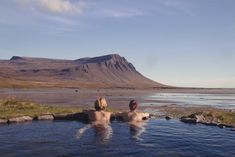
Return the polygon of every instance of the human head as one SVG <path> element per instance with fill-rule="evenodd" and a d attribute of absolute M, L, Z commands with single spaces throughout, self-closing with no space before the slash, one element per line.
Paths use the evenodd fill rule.
<path fill-rule="evenodd" d="M 98 111 L 105 110 L 107 106 L 107 103 L 105 98 L 101 97 L 95 101 L 94 106 L 96 111 Z"/>
<path fill-rule="evenodd" d="M 138 105 L 138 104 L 135 100 L 131 100 L 129 104 L 129 107 L 131 111 L 137 110 L 136 109 Z"/>

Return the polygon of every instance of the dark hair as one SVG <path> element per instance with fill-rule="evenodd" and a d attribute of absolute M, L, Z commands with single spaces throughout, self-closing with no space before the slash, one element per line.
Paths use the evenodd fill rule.
<path fill-rule="evenodd" d="M 129 107 L 131 111 L 133 111 L 137 108 L 138 104 L 135 100 L 131 100 L 129 104 Z"/>

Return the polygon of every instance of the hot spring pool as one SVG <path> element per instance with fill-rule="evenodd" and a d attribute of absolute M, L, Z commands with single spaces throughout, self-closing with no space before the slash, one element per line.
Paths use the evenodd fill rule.
<path fill-rule="evenodd" d="M 44 121 L 20 124 L 0 125 L 0 157 L 68 157 L 87 156 L 145 156 L 172 156 L 191 156 L 189 157 L 198 156 L 218 156 L 230 157 L 235 156 L 235 131 L 233 131 L 229 128 L 221 129 L 215 126 L 208 126 L 200 124 L 186 124 L 177 120 L 151 119 L 149 122 L 141 126 L 131 126 L 126 123 L 118 122 L 113 122 L 107 129 L 87 127 L 87 125 L 76 121 L 58 121 L 52 122 Z M 84 131 L 83 135 L 80 133 Z"/>

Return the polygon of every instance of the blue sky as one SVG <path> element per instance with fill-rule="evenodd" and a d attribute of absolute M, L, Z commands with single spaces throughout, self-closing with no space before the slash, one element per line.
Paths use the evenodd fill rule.
<path fill-rule="evenodd" d="M 75 59 L 83 57 L 89 57 L 117 53 L 126 58 L 143 74 L 148 77 L 159 82 L 171 85 L 191 87 L 235 87 L 235 0 L 81 0 L 0 0 L 0 59 L 9 59 L 12 55 L 41 57 Z"/>

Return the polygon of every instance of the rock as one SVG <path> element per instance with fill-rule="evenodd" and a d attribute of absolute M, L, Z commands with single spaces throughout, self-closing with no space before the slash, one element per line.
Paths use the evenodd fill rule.
<path fill-rule="evenodd" d="M 39 116 L 35 119 L 40 120 L 54 120 L 54 116 L 52 115 L 42 115 L 40 116 Z"/>
<path fill-rule="evenodd" d="M 8 122 L 8 120 L 6 119 L 0 119 L 0 124 L 4 124 Z"/>
<path fill-rule="evenodd" d="M 202 115 L 198 114 L 200 115 L 195 115 L 196 121 L 197 123 L 204 122 L 205 121 L 205 117 L 201 114 Z"/>
<path fill-rule="evenodd" d="M 54 115 L 54 120 L 68 120 L 67 116 L 70 114 L 54 114 L 53 117 Z"/>
<path fill-rule="evenodd" d="M 84 123 L 88 123 L 89 121 L 89 119 L 88 114 L 81 112 L 80 113 L 70 114 L 55 115 L 54 116 L 54 120 L 74 120 L 79 121 Z"/>
<path fill-rule="evenodd" d="M 213 117 L 211 122 L 209 123 L 217 125 L 220 124 L 220 120 L 217 118 Z"/>
<path fill-rule="evenodd" d="M 187 123 L 197 123 L 197 119 L 196 118 L 186 117 L 182 117 L 181 116 L 180 121 Z"/>
<path fill-rule="evenodd" d="M 193 114 L 192 114 L 188 116 L 184 116 L 180 118 L 181 121 L 187 123 L 198 123 L 199 120 L 197 118 L 199 114 L 200 116 L 200 113 L 195 113 Z M 200 118 L 202 118 L 201 116 Z"/>
<path fill-rule="evenodd" d="M 223 128 L 233 128 L 235 126 L 224 124 L 218 124 L 218 127 Z"/>
<path fill-rule="evenodd" d="M 221 128 L 225 128 L 227 127 L 222 124 L 218 124 L 218 127 Z"/>
<path fill-rule="evenodd" d="M 209 116 L 205 117 L 202 113 L 195 113 L 188 116 L 185 116 L 180 118 L 181 121 L 187 123 L 200 123 L 208 125 L 217 125 L 217 119 L 216 119 L 212 117 L 207 117 Z"/>
<path fill-rule="evenodd" d="M 233 126 L 221 123 L 221 120 L 217 117 L 210 113 L 204 112 L 206 113 L 195 113 L 188 116 L 181 117 L 180 119 L 182 122 L 189 123 L 199 123 L 212 126 L 217 126 L 221 128 L 232 127 L 233 127 Z"/>
<path fill-rule="evenodd" d="M 11 118 L 7 121 L 10 123 L 18 123 L 22 122 L 31 121 L 33 120 L 33 118 L 29 116 L 20 116 L 22 117 Z"/>
<path fill-rule="evenodd" d="M 168 120 L 173 119 L 169 116 L 166 116 L 165 119 Z"/>

